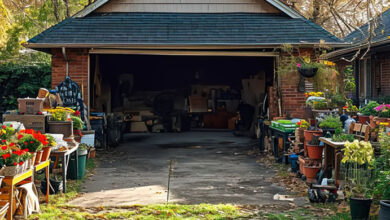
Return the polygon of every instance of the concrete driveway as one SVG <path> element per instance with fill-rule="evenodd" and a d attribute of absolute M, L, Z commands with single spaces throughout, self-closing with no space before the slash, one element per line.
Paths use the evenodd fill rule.
<path fill-rule="evenodd" d="M 98 153 L 99 164 L 94 175 L 88 178 L 83 187 L 84 195 L 70 202 L 71 205 L 78 205 L 86 207 L 97 206 L 114 206 L 142 204 L 158 204 L 165 203 L 167 199 L 167 189 L 170 159 L 174 161 L 174 168 L 170 183 L 170 202 L 185 204 L 212 203 L 254 204 L 258 205 L 267 204 L 279 204 L 284 202 L 272 200 L 275 193 L 286 194 L 285 189 L 272 182 L 274 171 L 256 162 L 255 156 L 248 154 L 255 144 L 254 140 L 244 137 L 236 137 L 230 132 L 184 132 L 178 133 L 130 134 L 125 137 L 125 142 L 110 152 L 102 152 Z"/>

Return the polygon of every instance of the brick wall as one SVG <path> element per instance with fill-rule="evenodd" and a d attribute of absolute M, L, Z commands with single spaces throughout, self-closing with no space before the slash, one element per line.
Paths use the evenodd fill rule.
<path fill-rule="evenodd" d="M 83 92 L 83 98 L 85 103 L 88 104 L 88 49 L 67 49 L 66 52 L 69 62 L 69 75 L 73 81 L 79 84 L 80 88 Z M 66 75 L 66 63 L 62 54 L 62 49 L 52 49 L 52 88 L 53 88 L 65 79 Z"/>

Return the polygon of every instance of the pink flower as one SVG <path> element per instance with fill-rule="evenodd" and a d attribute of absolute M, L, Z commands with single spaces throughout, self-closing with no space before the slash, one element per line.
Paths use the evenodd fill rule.
<path fill-rule="evenodd" d="M 300 68 L 301 66 L 301 64 L 299 63 L 297 63 L 297 67 Z"/>

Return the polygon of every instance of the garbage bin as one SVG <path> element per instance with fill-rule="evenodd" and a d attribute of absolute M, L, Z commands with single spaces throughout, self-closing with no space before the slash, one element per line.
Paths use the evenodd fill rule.
<path fill-rule="evenodd" d="M 85 173 L 86 162 L 87 158 L 88 152 L 87 150 L 79 150 L 78 153 L 78 164 L 77 171 L 77 175 L 76 177 L 75 168 L 75 163 L 76 163 L 74 158 L 71 158 L 69 162 L 67 173 L 67 178 L 75 180 L 76 179 L 81 179 L 84 177 Z"/>

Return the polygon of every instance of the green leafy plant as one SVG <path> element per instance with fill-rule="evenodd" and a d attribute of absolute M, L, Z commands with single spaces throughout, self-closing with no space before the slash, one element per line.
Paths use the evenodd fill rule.
<path fill-rule="evenodd" d="M 345 183 L 345 189 L 349 197 L 363 198 L 368 196 L 369 188 L 369 183 L 371 179 L 371 175 L 370 168 L 373 163 L 374 155 L 374 151 L 372 145 L 368 142 L 356 140 L 352 142 L 347 141 L 344 146 L 344 155 L 341 161 L 344 164 L 346 164 Z"/>
<path fill-rule="evenodd" d="M 374 180 L 372 186 L 374 196 L 379 199 L 386 200 L 390 199 L 390 133 L 383 132 L 383 128 L 381 128 L 382 131 L 380 132 L 379 139 L 381 149 L 381 153 L 379 157 L 375 159 L 374 166 Z"/>
<path fill-rule="evenodd" d="M 16 132 L 16 130 L 11 126 L 13 125 L 1 125 L 0 130 L 0 139 L 3 140 L 8 140 L 6 141 L 10 140 L 10 139 Z"/>
<path fill-rule="evenodd" d="M 333 129 L 342 128 L 342 123 L 339 118 L 331 115 L 327 117 L 320 122 L 319 127 L 322 128 Z"/>
<path fill-rule="evenodd" d="M 322 100 L 318 101 L 313 101 L 313 108 L 317 110 L 323 110 L 328 108 L 328 104 L 326 100 Z"/>
<path fill-rule="evenodd" d="M 335 131 L 334 135 L 332 137 L 332 141 L 337 142 L 343 142 L 348 141 L 353 142 L 354 140 L 354 136 L 352 135 L 347 134 L 343 133 L 341 128 L 337 128 Z"/>
<path fill-rule="evenodd" d="M 81 130 L 83 127 L 83 121 L 81 120 L 82 119 L 76 116 L 71 116 L 71 118 L 73 122 L 73 129 L 77 130 Z"/>
<path fill-rule="evenodd" d="M 88 150 L 92 147 L 91 146 L 84 143 L 80 143 L 82 144 L 79 144 L 79 146 L 78 150 Z"/>
<path fill-rule="evenodd" d="M 359 110 L 360 113 L 366 116 L 374 115 L 374 117 L 377 113 L 375 109 L 375 108 L 379 106 L 379 103 L 375 101 L 370 101 L 368 104 L 361 108 Z"/>

